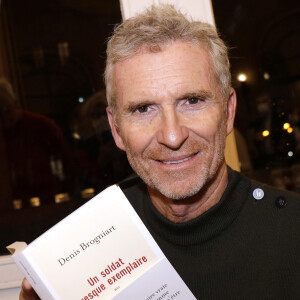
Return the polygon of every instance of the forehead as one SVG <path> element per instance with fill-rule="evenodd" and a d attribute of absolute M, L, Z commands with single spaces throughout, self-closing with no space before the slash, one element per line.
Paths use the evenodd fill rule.
<path fill-rule="evenodd" d="M 142 52 L 116 64 L 114 70 L 115 91 L 116 99 L 119 103 L 123 98 L 140 97 L 144 94 L 151 94 L 159 95 L 176 93 L 181 89 L 208 89 L 213 90 L 217 87 L 213 75 L 213 69 L 209 55 L 206 50 L 194 44 L 187 42 L 178 41 L 164 46 L 160 52 Z"/>

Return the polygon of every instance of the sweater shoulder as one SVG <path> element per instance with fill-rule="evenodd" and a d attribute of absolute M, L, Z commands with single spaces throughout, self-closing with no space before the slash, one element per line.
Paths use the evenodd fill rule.
<path fill-rule="evenodd" d="M 244 175 L 240 174 L 241 181 L 246 181 L 248 186 L 249 186 L 247 198 L 247 213 L 251 212 L 252 217 L 266 221 L 265 225 L 269 222 L 279 231 L 286 233 L 289 232 L 300 232 L 300 195 L 296 193 L 285 190 L 282 190 L 246 177 Z"/>
<path fill-rule="evenodd" d="M 276 188 L 267 184 L 263 183 L 247 177 L 241 173 L 233 170 L 231 170 L 231 173 L 236 177 L 237 177 L 239 182 L 249 187 L 249 196 L 251 196 L 254 198 L 259 196 L 257 195 L 256 195 L 254 191 L 258 192 L 261 190 L 263 193 L 263 200 L 266 196 L 266 198 L 270 201 L 279 197 L 282 197 L 290 200 L 294 202 L 295 202 L 295 204 L 300 206 L 300 194 L 293 192 Z"/>
<path fill-rule="evenodd" d="M 252 196 L 254 195 L 254 191 L 258 189 L 261 189 L 264 193 L 264 198 L 265 196 L 268 201 L 275 201 L 279 199 L 284 199 L 292 203 L 300 208 L 300 194 L 291 191 L 279 189 L 275 187 L 255 180 L 249 179 L 252 189 L 250 189 L 252 192 Z M 280 206 L 279 202 L 278 205 Z"/>

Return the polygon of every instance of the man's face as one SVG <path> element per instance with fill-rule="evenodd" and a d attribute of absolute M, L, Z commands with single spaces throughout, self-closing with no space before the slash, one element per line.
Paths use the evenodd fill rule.
<path fill-rule="evenodd" d="M 157 53 L 143 53 L 116 64 L 114 72 L 116 103 L 115 122 L 108 108 L 108 114 L 115 141 L 118 147 L 126 151 L 130 164 L 148 186 L 158 191 L 165 196 L 172 199 L 183 199 L 197 194 L 213 177 L 224 162 L 224 151 L 226 135 L 232 130 L 235 107 L 235 93 L 231 93 L 228 104 L 220 97 L 218 88 L 213 76 L 212 68 L 206 51 L 192 44 L 184 42 L 175 42 Z"/>

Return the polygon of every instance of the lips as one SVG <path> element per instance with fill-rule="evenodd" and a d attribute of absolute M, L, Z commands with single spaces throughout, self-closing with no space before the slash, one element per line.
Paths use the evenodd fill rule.
<path fill-rule="evenodd" d="M 179 164 L 189 160 L 194 157 L 197 153 L 193 154 L 189 156 L 182 156 L 180 157 L 167 159 L 159 160 L 161 163 L 170 165 L 173 164 Z"/>

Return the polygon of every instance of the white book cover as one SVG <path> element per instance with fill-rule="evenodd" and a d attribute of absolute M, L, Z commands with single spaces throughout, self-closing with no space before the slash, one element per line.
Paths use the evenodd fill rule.
<path fill-rule="evenodd" d="M 115 185 L 108 188 L 102 192 L 58 223 L 27 246 L 24 242 L 17 242 L 7 247 L 12 254 L 12 257 L 38 294 L 42 300 L 54 300 L 128 299 L 154 300 L 185 299 L 196 299 L 168 261 L 140 219 L 119 187 Z"/>

